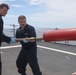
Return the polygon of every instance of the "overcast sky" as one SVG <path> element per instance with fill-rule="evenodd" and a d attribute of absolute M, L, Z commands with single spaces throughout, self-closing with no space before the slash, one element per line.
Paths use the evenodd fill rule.
<path fill-rule="evenodd" d="M 27 19 L 27 23 L 36 27 L 36 26 L 39 27 L 37 26 L 42 27 L 46 27 L 57 28 L 55 27 L 60 28 L 75 28 L 76 26 L 76 0 L 0 0 L 0 3 L 4 3 L 3 2 L 8 4 L 10 7 L 10 8 L 7 15 L 5 15 L 7 16 L 2 19 L 4 19 L 4 23 L 7 24 L 14 24 L 18 25 L 18 23 L 17 19 L 19 15 L 25 15 Z"/>

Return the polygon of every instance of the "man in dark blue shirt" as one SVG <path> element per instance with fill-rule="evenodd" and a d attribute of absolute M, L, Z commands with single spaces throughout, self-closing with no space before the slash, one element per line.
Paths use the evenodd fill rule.
<path fill-rule="evenodd" d="M 37 57 L 37 48 L 36 41 L 34 40 L 27 40 L 29 41 L 25 40 L 23 40 L 19 43 L 21 43 L 22 47 L 18 57 L 16 63 L 18 70 L 18 72 L 22 75 L 26 75 L 26 68 L 27 64 L 29 64 L 31 68 L 34 75 L 42 75 L 42 74 L 39 67 Z M 20 25 L 20 26 L 17 30 L 16 34 L 16 38 L 25 38 L 30 37 L 28 38 L 32 37 L 36 37 L 36 35 L 35 30 L 33 26 L 27 24 L 26 21 L 26 17 L 24 15 L 20 15 L 22 16 L 19 16 L 18 21 Z"/>
<path fill-rule="evenodd" d="M 4 42 L 11 43 L 15 43 L 16 41 L 16 39 L 15 38 L 11 38 L 3 34 L 3 21 L 2 16 L 5 16 L 6 15 L 9 8 L 9 6 L 7 4 L 3 3 L 1 4 L 0 5 L 0 45 L 1 47 L 1 43 Z M 1 59 L 1 53 L 0 54 L 0 75 L 1 75 L 2 66 Z M 0 51 L 1 52 L 1 49 Z"/>

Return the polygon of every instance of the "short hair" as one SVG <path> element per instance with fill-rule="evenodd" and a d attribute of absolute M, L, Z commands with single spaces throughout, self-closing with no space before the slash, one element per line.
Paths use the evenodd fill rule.
<path fill-rule="evenodd" d="M 9 8 L 8 4 L 2 3 L 1 5 L 0 3 L 0 7 L 2 10 L 5 6 L 8 10 Z"/>
<path fill-rule="evenodd" d="M 23 15 L 20 15 L 18 18 L 18 20 L 22 19 L 26 19 L 27 18 Z"/>

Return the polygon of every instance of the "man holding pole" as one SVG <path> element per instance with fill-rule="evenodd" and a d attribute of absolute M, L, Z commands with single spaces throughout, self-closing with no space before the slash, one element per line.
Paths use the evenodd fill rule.
<path fill-rule="evenodd" d="M 20 43 L 21 43 L 22 47 L 18 57 L 16 63 L 18 70 L 18 72 L 22 75 L 26 75 L 26 68 L 27 64 L 29 64 L 32 70 L 33 74 L 34 75 L 42 75 L 42 74 L 39 67 L 38 63 L 37 54 L 37 48 L 36 41 L 34 40 L 27 40 L 23 39 Z M 18 17 L 18 21 L 20 25 L 20 26 L 17 30 L 16 34 L 16 38 L 25 38 L 36 37 L 36 35 L 35 30 L 33 26 L 27 24 L 26 21 L 26 17 L 23 15 L 22 15 Z"/>
<path fill-rule="evenodd" d="M 5 16 L 6 15 L 9 8 L 9 6 L 7 4 L 3 3 L 1 4 L 0 5 L 0 45 L 1 47 L 1 43 L 4 42 L 11 43 L 15 43 L 16 41 L 16 39 L 15 38 L 11 38 L 7 36 L 6 37 L 3 33 L 3 21 L 2 16 Z M 1 75 L 2 66 L 1 57 L 1 49 L 0 51 L 0 75 Z"/>

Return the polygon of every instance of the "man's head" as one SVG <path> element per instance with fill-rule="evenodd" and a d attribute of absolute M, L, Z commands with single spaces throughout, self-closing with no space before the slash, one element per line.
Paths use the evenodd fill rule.
<path fill-rule="evenodd" d="M 18 22 L 19 22 L 21 28 L 24 28 L 26 25 L 26 17 L 24 15 L 20 15 L 18 18 Z"/>
<path fill-rule="evenodd" d="M 7 4 L 3 3 L 1 4 L 0 5 L 0 13 L 3 17 L 4 16 L 7 14 L 9 7 Z"/>

